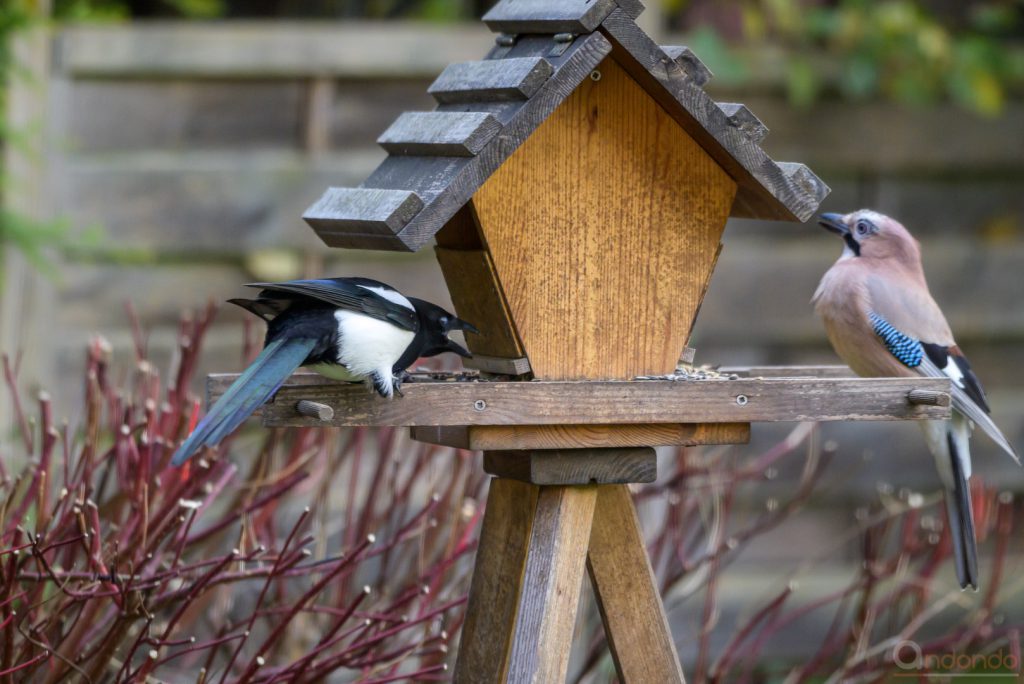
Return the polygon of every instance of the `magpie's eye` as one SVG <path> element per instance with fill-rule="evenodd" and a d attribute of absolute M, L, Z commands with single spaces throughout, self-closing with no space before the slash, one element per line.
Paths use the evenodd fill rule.
<path fill-rule="evenodd" d="M 439 320 L 440 325 L 443 327 L 447 327 L 449 323 L 449 318 L 446 316 L 441 316 Z"/>
<path fill-rule="evenodd" d="M 856 222 L 855 229 L 857 235 L 862 236 L 868 235 L 869 233 L 873 232 L 874 228 L 873 224 L 869 221 L 865 219 L 861 219 Z"/>

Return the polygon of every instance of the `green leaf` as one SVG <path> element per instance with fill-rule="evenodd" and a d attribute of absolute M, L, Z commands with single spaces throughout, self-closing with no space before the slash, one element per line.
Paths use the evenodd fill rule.
<path fill-rule="evenodd" d="M 877 62 L 868 54 L 856 54 L 843 63 L 840 80 L 840 88 L 844 95 L 851 99 L 864 99 L 877 93 L 879 85 L 879 72 Z"/>
<path fill-rule="evenodd" d="M 896 100 L 904 104 L 915 106 L 922 106 L 930 104 L 936 99 L 936 94 L 934 89 L 926 79 L 922 78 L 920 73 L 910 70 L 904 70 L 892 74 L 888 83 L 888 89 L 891 96 Z"/>
<path fill-rule="evenodd" d="M 806 107 L 812 104 L 816 99 L 820 89 L 820 80 L 818 72 L 808 59 L 798 56 L 790 59 L 787 67 L 786 82 L 788 98 L 793 105 L 800 107 Z"/>
<path fill-rule="evenodd" d="M 703 27 L 690 34 L 687 38 L 687 43 L 715 75 L 716 81 L 726 85 L 740 85 L 746 82 L 749 77 L 748 67 L 739 59 L 735 55 L 731 49 L 720 37 L 714 29 Z"/>
<path fill-rule="evenodd" d="M 209 19 L 223 16 L 225 9 L 222 0 L 164 0 L 167 4 L 171 6 L 185 17 L 189 18 L 204 19 Z"/>

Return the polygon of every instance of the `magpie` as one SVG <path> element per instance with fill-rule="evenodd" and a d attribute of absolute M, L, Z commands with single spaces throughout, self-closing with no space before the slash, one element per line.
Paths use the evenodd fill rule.
<path fill-rule="evenodd" d="M 474 326 L 430 302 L 405 296 L 385 283 L 366 278 L 352 277 L 248 284 L 261 290 L 255 299 L 238 298 L 227 300 L 263 319 L 268 325 L 263 351 L 224 393 L 173 455 L 172 463 L 179 466 L 204 446 L 217 445 L 265 402 L 298 367 L 305 366 L 329 378 L 349 382 L 365 381 L 385 399 L 398 392 L 407 368 L 419 358 L 450 352 L 469 358 L 470 352 L 447 336 L 450 331 L 459 330 L 480 334 Z"/>

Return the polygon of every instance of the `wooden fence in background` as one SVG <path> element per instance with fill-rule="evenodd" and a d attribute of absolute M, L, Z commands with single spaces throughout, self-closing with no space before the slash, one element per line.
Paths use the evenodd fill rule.
<path fill-rule="evenodd" d="M 481 25 L 222 23 L 66 27 L 26 44 L 25 56 L 35 58 L 32 80 L 15 87 L 13 115 L 34 131 L 43 151 L 14 167 L 26 185 L 12 187 L 8 205 L 43 218 L 61 218 L 74 228 L 101 227 L 103 239 L 63 255 L 57 280 L 34 273 L 9 254 L 0 320 L 0 343 L 27 351 L 22 376 L 50 389 L 61 415 L 72 409 L 78 396 L 84 345 L 93 333 L 103 333 L 123 358 L 130 359 L 131 335 L 122 302 L 131 299 L 148 329 L 153 359 L 167 364 L 180 311 L 241 294 L 241 282 L 306 274 L 368 275 L 445 303 L 448 297 L 430 249 L 415 255 L 327 250 L 301 221 L 300 214 L 329 184 L 357 185 L 384 156 L 373 141 L 401 110 L 433 107 L 425 87 L 448 62 L 479 59 L 494 39 Z M 932 287 L 987 387 L 999 421 L 1017 445 L 1024 445 L 1024 130 L 1024 102 L 1014 100 L 999 119 L 980 119 L 948 105 L 917 111 L 883 103 L 852 104 L 831 99 L 809 109 L 793 109 L 785 100 L 778 75 L 768 68 L 740 92 L 712 81 L 715 99 L 743 101 L 772 129 L 764 144 L 771 156 L 807 163 L 835 189 L 822 209 L 837 212 L 868 205 L 898 216 L 921 238 Z M 733 221 L 693 339 L 698 362 L 737 365 L 835 363 L 809 302 L 818 280 L 841 250 L 837 242 L 814 226 Z M 842 501 L 832 495 L 799 540 L 766 541 L 750 552 L 756 560 L 790 567 L 800 548 L 821 548 L 848 528 L 854 507 L 873 497 L 876 481 L 932 488 L 937 481 L 915 426 L 856 423 L 822 428 L 839 446 L 839 457 L 859 458 L 870 451 L 882 455 L 852 474 Z M 224 309 L 210 339 L 204 372 L 239 369 L 242 312 Z M 1021 473 L 979 436 L 977 472 L 1012 489 L 1024 489 Z M 779 438 L 784 426 L 755 428 L 753 450 Z M 792 482 L 784 477 L 759 487 L 762 498 L 785 495 Z M 764 576 L 750 577 L 750 591 L 760 591 Z"/>

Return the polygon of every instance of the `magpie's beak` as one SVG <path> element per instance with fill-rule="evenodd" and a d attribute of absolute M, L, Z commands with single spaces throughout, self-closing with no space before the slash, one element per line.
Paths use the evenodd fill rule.
<path fill-rule="evenodd" d="M 843 216 L 836 213 L 824 213 L 819 216 L 819 224 L 827 230 L 845 238 L 846 236 L 850 235 L 850 230 L 843 221 Z"/>
<path fill-rule="evenodd" d="M 465 320 L 456 317 L 452 317 L 446 331 L 459 330 L 479 335 L 480 333 L 477 328 Z M 449 338 L 445 337 L 445 350 L 459 355 L 465 358 L 471 358 L 472 354 L 463 346 Z"/>
<path fill-rule="evenodd" d="M 480 333 L 477 328 L 465 320 L 458 318 L 454 318 L 451 323 L 450 329 L 455 330 L 461 330 L 479 335 Z"/>
<path fill-rule="evenodd" d="M 445 346 L 446 350 L 457 354 L 465 358 L 471 358 L 472 354 L 467 349 L 456 342 L 446 337 L 446 342 Z"/>

